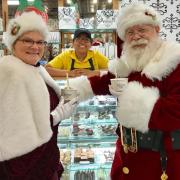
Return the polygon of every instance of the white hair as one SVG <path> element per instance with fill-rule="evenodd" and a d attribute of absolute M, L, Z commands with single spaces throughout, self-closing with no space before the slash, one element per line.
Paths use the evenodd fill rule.
<path fill-rule="evenodd" d="M 125 42 L 123 46 L 123 54 L 124 58 L 126 61 L 129 67 L 132 71 L 142 71 L 145 66 L 149 63 L 157 51 L 161 44 L 162 40 L 159 38 L 156 37 L 150 40 L 142 39 L 141 39 L 138 41 L 132 41 L 131 43 Z M 144 48 L 133 48 L 132 44 L 133 45 L 137 45 L 140 44 L 146 44 Z"/>

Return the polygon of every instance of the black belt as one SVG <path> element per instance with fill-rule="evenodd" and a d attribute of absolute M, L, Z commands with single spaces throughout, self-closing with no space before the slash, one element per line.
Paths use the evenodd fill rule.
<path fill-rule="evenodd" d="M 154 151 L 160 151 L 162 149 L 163 143 L 163 131 L 155 130 L 150 130 L 146 133 L 142 133 L 138 131 L 136 131 L 137 141 L 137 147 L 140 149 L 146 149 Z M 180 150 L 180 130 L 174 130 L 176 131 L 172 131 L 170 134 L 172 142 L 172 146 L 173 150 Z M 127 142 L 126 143 L 129 147 L 131 144 L 132 140 L 131 133 L 131 129 L 127 128 L 123 128 L 123 132 L 126 137 L 125 138 Z"/>
<path fill-rule="evenodd" d="M 162 148 L 163 137 L 163 133 L 164 132 L 160 131 L 151 130 L 146 133 L 142 133 L 138 131 L 136 131 L 137 141 L 137 148 L 140 149 L 148 149 L 154 151 L 160 151 L 161 147 Z M 131 144 L 131 136 L 130 129 L 125 128 L 123 129 L 127 132 L 125 133 L 126 135 L 127 145 L 130 146 Z"/>
<path fill-rule="evenodd" d="M 124 152 L 126 153 L 129 151 L 128 150 L 135 153 L 139 150 L 138 149 L 150 150 L 160 152 L 160 156 L 162 171 L 161 179 L 165 179 L 166 180 L 168 177 L 166 173 L 167 159 L 166 151 L 165 149 L 163 137 L 164 135 L 163 131 L 155 130 L 150 130 L 146 133 L 142 133 L 138 131 L 137 131 L 127 128 L 120 126 L 122 127 L 118 127 L 122 130 L 119 131 L 117 130 L 118 133 L 120 133 L 122 144 L 124 148 Z M 172 142 L 172 146 L 173 150 L 180 150 L 180 140 L 179 142 L 180 136 L 180 130 L 175 130 L 170 133 Z M 134 145 L 134 144 L 137 146 L 136 148 Z M 135 143 L 133 142 L 136 141 Z"/>

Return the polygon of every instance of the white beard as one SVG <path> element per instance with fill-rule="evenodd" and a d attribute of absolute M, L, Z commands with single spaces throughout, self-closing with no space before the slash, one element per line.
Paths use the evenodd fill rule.
<path fill-rule="evenodd" d="M 123 53 L 124 59 L 127 63 L 129 67 L 132 71 L 142 71 L 144 68 L 151 60 L 154 56 L 155 54 L 158 50 L 161 44 L 162 40 L 159 38 L 155 38 L 149 41 L 145 39 L 141 39 L 137 41 L 133 41 L 130 43 L 126 43 L 125 41 L 123 48 Z M 140 44 L 144 44 L 147 45 L 143 48 L 141 47 L 133 48 L 134 45 L 142 45 Z"/>

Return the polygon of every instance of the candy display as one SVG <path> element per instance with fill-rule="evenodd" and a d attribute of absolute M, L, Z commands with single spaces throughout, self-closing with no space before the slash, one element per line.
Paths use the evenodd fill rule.
<path fill-rule="evenodd" d="M 63 120 L 60 124 L 58 141 L 60 149 L 63 148 L 60 152 L 60 159 L 63 164 L 65 171 L 63 175 L 62 180 L 109 180 L 109 175 L 114 155 L 115 148 L 116 134 L 117 121 L 115 118 L 116 99 L 111 96 L 97 96 L 93 98 L 79 104 L 76 110 L 73 114 L 68 120 Z"/>
<path fill-rule="evenodd" d="M 61 137 L 69 137 L 69 136 L 71 133 L 70 127 L 69 126 L 65 127 L 67 126 L 62 126 L 58 128 L 58 135 Z"/>
<path fill-rule="evenodd" d="M 93 150 L 89 148 L 90 149 L 76 148 L 74 152 L 74 162 L 77 163 L 81 162 L 82 161 L 88 161 L 90 163 L 94 163 L 94 154 Z"/>
<path fill-rule="evenodd" d="M 106 162 L 112 162 L 114 157 L 114 151 L 109 150 L 105 150 L 104 153 L 104 155 Z"/>
<path fill-rule="evenodd" d="M 76 171 L 74 175 L 74 180 L 95 180 L 95 172 L 92 170 L 86 170 L 84 171 Z"/>
<path fill-rule="evenodd" d="M 87 101 L 87 104 L 91 106 L 106 105 L 104 106 L 111 105 L 116 106 L 117 102 L 117 99 L 111 96 L 97 96 Z"/>
<path fill-rule="evenodd" d="M 92 128 L 84 126 L 81 126 L 75 123 L 73 125 L 73 129 L 72 134 L 75 136 L 83 135 L 87 135 L 90 136 L 94 134 L 94 132 Z"/>
<path fill-rule="evenodd" d="M 71 152 L 72 151 L 68 150 L 64 152 L 63 150 L 60 150 L 60 161 L 65 165 L 70 164 L 71 158 Z"/>
<path fill-rule="evenodd" d="M 101 125 L 99 126 L 100 132 L 101 135 L 105 135 L 112 136 L 116 135 L 116 125 L 108 124 L 110 125 Z"/>
<path fill-rule="evenodd" d="M 108 180 L 109 178 L 109 171 L 108 173 L 105 169 L 101 168 L 97 171 L 97 179 L 100 180 Z"/>

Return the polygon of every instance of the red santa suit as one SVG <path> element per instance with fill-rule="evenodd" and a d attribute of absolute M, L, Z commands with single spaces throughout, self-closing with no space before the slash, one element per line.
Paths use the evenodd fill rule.
<path fill-rule="evenodd" d="M 163 151 L 165 155 L 159 150 L 154 150 L 153 148 L 145 149 L 138 147 L 138 151 L 135 153 L 131 152 L 125 153 L 122 146 L 121 139 L 119 138 L 116 145 L 116 150 L 112 166 L 111 175 L 111 180 L 160 180 L 161 178 L 163 167 L 168 176 L 168 180 L 180 180 L 180 173 L 179 169 L 180 165 L 180 140 L 178 139 L 180 131 L 180 44 L 163 42 L 161 46 L 154 56 L 144 68 L 139 72 L 133 71 L 128 67 L 126 62 L 122 58 L 117 61 L 113 61 L 108 73 L 99 77 L 92 77 L 88 79 L 85 77 L 78 78 L 70 81 L 70 85 L 78 90 L 81 95 L 82 100 L 86 99 L 94 95 L 101 95 L 110 94 L 108 86 L 110 83 L 110 79 L 116 77 L 113 75 L 117 72 L 118 77 L 128 77 L 128 84 L 127 86 L 119 98 L 119 104 L 116 110 L 116 115 L 118 120 L 121 125 L 127 128 L 135 128 L 137 132 L 142 134 L 151 131 L 162 132 L 163 136 L 159 143 L 162 143 Z M 148 144 L 148 140 L 144 143 Z"/>

